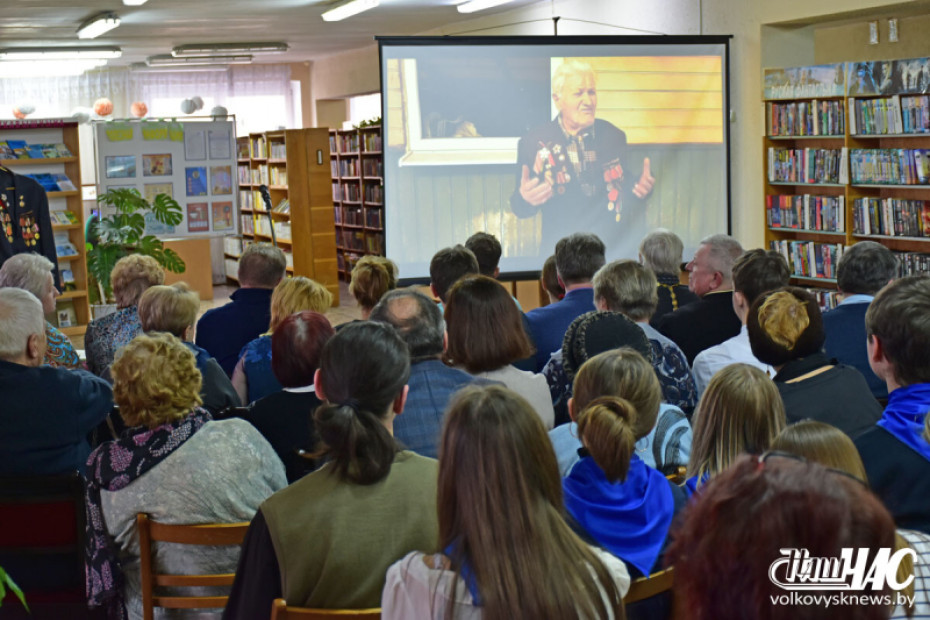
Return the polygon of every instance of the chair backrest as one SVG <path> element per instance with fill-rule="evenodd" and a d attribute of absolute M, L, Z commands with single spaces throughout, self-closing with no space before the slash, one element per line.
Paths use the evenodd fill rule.
<path fill-rule="evenodd" d="M 657 595 L 671 590 L 674 583 L 674 569 L 671 567 L 662 571 L 652 574 L 647 577 L 642 577 L 633 581 L 627 594 L 624 598 L 624 603 L 629 604 L 653 597 Z"/>
<path fill-rule="evenodd" d="M 293 607 L 287 606 L 286 601 L 280 598 L 273 601 L 271 616 L 271 620 L 340 620 L 344 619 L 361 620 L 381 620 L 381 609 L 344 610 L 340 609 L 316 609 Z"/>
<path fill-rule="evenodd" d="M 165 542 L 190 545 L 215 546 L 241 545 L 248 527 L 248 522 L 226 524 L 170 525 L 153 521 L 144 512 L 136 515 L 139 538 L 143 613 L 144 620 L 153 620 L 155 607 L 182 609 L 201 608 L 224 608 L 229 596 L 163 596 L 155 594 L 155 587 L 186 587 L 231 586 L 236 573 L 195 575 L 169 575 L 156 573 L 152 559 L 152 542 Z"/>
<path fill-rule="evenodd" d="M 0 564 L 27 594 L 29 603 L 54 602 L 84 602 L 84 538 L 85 534 L 84 483 L 77 471 L 68 474 L 43 476 L 0 476 L 0 554 Z"/>
<path fill-rule="evenodd" d="M 679 466 L 675 472 L 670 474 L 667 474 L 666 477 L 668 480 L 677 485 L 683 484 L 687 479 L 687 468 L 683 466 Z"/>

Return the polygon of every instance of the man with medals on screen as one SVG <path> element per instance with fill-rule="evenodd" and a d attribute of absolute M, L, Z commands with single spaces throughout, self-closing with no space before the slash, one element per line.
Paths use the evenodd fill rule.
<path fill-rule="evenodd" d="M 594 71 L 588 63 L 567 59 L 556 70 L 552 79 L 552 96 L 559 113 L 555 119 L 531 131 L 518 142 L 518 163 L 520 170 L 518 185 L 511 199 L 511 210 L 520 218 L 532 217 L 542 212 L 542 233 L 539 246 L 539 256 L 547 256 L 553 252 L 557 240 L 574 232 L 584 231 L 598 234 L 609 247 L 620 241 L 625 248 L 634 252 L 645 232 L 645 199 L 651 192 L 656 179 L 651 175 L 649 158 L 644 159 L 640 171 L 629 168 L 627 160 L 627 142 L 625 133 L 606 120 L 596 119 L 597 93 Z"/>

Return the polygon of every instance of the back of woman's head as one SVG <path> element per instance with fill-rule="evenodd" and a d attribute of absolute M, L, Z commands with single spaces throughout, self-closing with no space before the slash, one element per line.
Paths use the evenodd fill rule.
<path fill-rule="evenodd" d="M 464 388 L 453 397 L 447 410 L 439 451 L 438 508 L 441 546 L 446 549 L 457 574 L 467 564 L 481 593 L 483 617 L 490 619 L 521 617 L 544 618 L 605 617 L 597 582 L 611 595 L 614 606 L 620 602 L 604 566 L 567 526 L 562 517 L 562 489 L 555 455 L 538 415 L 524 398 L 502 386 L 476 386 Z"/>
<path fill-rule="evenodd" d="M 179 338 L 183 338 L 187 330 L 195 324 L 200 305 L 199 294 L 182 281 L 171 285 L 155 285 L 148 288 L 144 291 L 138 301 L 138 313 L 143 332 L 167 332 Z"/>
<path fill-rule="evenodd" d="M 662 398 L 661 388 L 653 367 L 642 355 L 630 348 L 624 347 L 599 353 L 582 364 L 574 378 L 572 408 L 578 415 L 595 400 L 601 397 L 621 398 L 631 406 L 635 413 L 630 420 L 635 441 L 648 435 L 655 425 Z"/>
<path fill-rule="evenodd" d="M 625 480 L 635 448 L 636 440 L 634 429 L 637 417 L 637 411 L 630 402 L 622 398 L 610 397 L 600 397 L 589 403 L 577 416 L 579 438 L 594 460 L 604 473 L 609 482 L 621 482 Z"/>
<path fill-rule="evenodd" d="M 495 370 L 513 362 L 530 356 L 533 352 L 531 343 L 525 331 L 521 313 L 509 293 L 494 279 L 481 275 L 464 277 L 454 284 L 447 294 L 445 311 L 448 339 L 446 354 L 452 363 L 463 366 L 469 372 L 474 373 Z"/>
<path fill-rule="evenodd" d="M 691 503 L 667 553 L 666 563 L 675 567 L 675 602 L 690 611 L 691 620 L 734 620 L 746 618 L 766 618 L 774 620 L 858 620 L 888 618 L 891 608 L 882 604 L 867 606 L 774 605 L 771 598 L 788 594 L 769 578 L 775 561 L 784 558 L 783 549 L 807 549 L 811 558 L 839 558 L 843 548 L 868 548 L 870 563 L 880 548 L 893 548 L 895 541 L 894 523 L 881 502 L 858 481 L 815 464 L 773 455 L 765 460 L 745 454 L 726 470 L 710 481 Z M 775 575 L 786 580 L 784 568 Z M 814 590 L 804 594 L 831 594 Z"/>
<path fill-rule="evenodd" d="M 763 371 L 745 364 L 732 364 L 719 371 L 713 376 L 699 402 L 693 418 L 693 438 L 688 470 L 690 476 L 716 475 L 725 469 L 742 453 L 761 453 L 768 449 L 772 441 L 786 425 L 786 416 L 783 401 L 774 383 Z"/>
<path fill-rule="evenodd" d="M 370 309 L 374 307 L 385 293 L 396 288 L 398 270 L 396 264 L 388 258 L 377 256 L 364 256 L 356 264 L 352 271 L 349 286 L 350 292 L 362 308 Z"/>
<path fill-rule="evenodd" d="M 285 318 L 299 311 L 308 310 L 324 314 L 332 304 L 332 294 L 321 284 L 302 275 L 283 279 L 274 289 L 271 297 L 270 308 L 271 319 L 268 333 L 272 333 Z"/>
<path fill-rule="evenodd" d="M 802 288 L 789 286 L 761 294 L 751 305 L 747 319 L 747 328 L 753 355 L 761 362 L 775 366 L 781 366 L 790 361 L 811 355 L 820 351 L 825 339 L 821 312 L 813 295 Z"/>
<path fill-rule="evenodd" d="M 317 456 L 331 456 L 333 468 L 341 478 L 360 484 L 373 484 L 388 475 L 398 446 L 382 421 L 392 415 L 392 406 L 404 391 L 410 372 L 409 358 L 406 345 L 389 325 L 370 322 L 356 322 L 348 325 L 329 340 L 322 350 L 317 384 L 321 397 L 326 400 L 315 412 L 314 419 L 324 447 Z"/>
<path fill-rule="evenodd" d="M 863 462 L 853 441 L 843 432 L 831 425 L 813 420 L 804 420 L 784 428 L 772 442 L 771 449 L 796 455 L 829 468 L 843 471 L 866 483 L 867 478 Z"/>
<path fill-rule="evenodd" d="M 306 310 L 291 315 L 284 319 L 273 332 L 272 339 L 272 356 L 271 365 L 273 373 L 283 387 L 293 388 L 313 385 L 315 371 L 319 368 L 320 355 L 325 344 L 334 334 L 334 329 L 324 315 Z"/>

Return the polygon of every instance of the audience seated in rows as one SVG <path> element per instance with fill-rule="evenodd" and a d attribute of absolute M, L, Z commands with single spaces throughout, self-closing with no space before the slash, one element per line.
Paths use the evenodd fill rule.
<path fill-rule="evenodd" d="M 824 338 L 821 312 L 812 294 L 800 287 L 786 287 L 760 295 L 749 309 L 747 325 L 753 355 L 761 362 L 771 365 L 777 372 L 774 379 L 784 402 L 787 421 L 793 423 L 803 419 L 815 419 L 835 426 L 854 438 L 874 425 L 881 415 L 881 407 L 872 395 L 862 375 L 854 368 L 840 364 L 835 365 L 821 352 Z"/>
<path fill-rule="evenodd" d="M 360 322 L 342 329 L 325 344 L 315 382 L 317 395 L 323 402 L 313 415 L 328 463 L 266 500 L 254 518 L 245 539 L 233 589 L 223 617 L 250 620 L 267 616 L 274 598 L 285 598 L 289 605 L 319 608 L 373 608 L 379 605 L 388 567 L 411 551 L 435 552 L 439 535 L 436 516 L 437 462 L 401 449 L 392 436 L 393 418 L 404 410 L 410 365 L 406 345 L 390 326 L 373 322 Z"/>
<path fill-rule="evenodd" d="M 597 309 L 621 312 L 637 324 L 645 333 L 652 349 L 652 361 L 661 385 L 664 402 L 679 407 L 688 417 L 692 414 L 697 403 L 697 392 L 694 379 L 686 357 L 679 347 L 649 324 L 656 307 L 658 285 L 652 270 L 631 260 L 618 260 L 604 266 L 596 273 L 593 280 L 595 305 Z"/>
<path fill-rule="evenodd" d="M 479 265 L 474 253 L 461 244 L 440 250 L 432 257 L 429 268 L 430 276 L 430 290 L 434 297 L 440 300 L 439 306 L 442 311 L 447 300 L 447 294 L 452 285 L 462 278 L 468 275 L 480 275 Z"/>
<path fill-rule="evenodd" d="M 899 527 L 930 533 L 930 441 L 930 359 L 930 279 L 926 276 L 909 276 L 893 282 L 877 294 L 866 314 L 869 363 L 877 376 L 885 381 L 889 395 L 888 403 L 878 424 L 854 440 L 862 457 L 871 487 L 887 506 Z"/>
<path fill-rule="evenodd" d="M 874 374 L 869 364 L 866 346 L 865 315 L 871 301 L 878 292 L 896 276 L 897 264 L 894 255 L 888 248 L 874 241 L 859 241 L 846 249 L 837 266 L 837 288 L 842 300 L 836 308 L 824 313 L 823 320 L 825 336 L 824 349 L 827 356 L 854 367 L 862 373 L 875 398 L 883 400 L 888 398 L 886 383 Z"/>
<path fill-rule="evenodd" d="M 562 493 L 556 463 L 537 415 L 525 399 L 502 387 L 466 387 L 452 400 L 443 432 L 438 487 L 439 553 L 412 552 L 389 568 L 381 601 L 384 620 L 406 620 L 412 618 L 611 618 L 622 617 L 622 599 L 629 587 L 630 577 L 622 562 L 598 547 L 585 545 L 562 520 Z"/>
<path fill-rule="evenodd" d="M 555 264 L 555 256 L 553 255 L 546 259 L 541 270 L 540 283 L 543 288 L 546 292 L 549 300 L 549 304 L 553 304 L 563 299 L 565 295 L 565 288 L 559 280 Z"/>
<path fill-rule="evenodd" d="M 684 490 L 690 496 L 710 479 L 728 468 L 743 453 L 760 454 L 767 450 L 775 437 L 786 425 L 785 409 L 774 382 L 759 369 L 746 364 L 736 363 L 723 368 L 713 376 L 700 401 L 693 420 L 694 437 Z"/>
<path fill-rule="evenodd" d="M 714 374 L 730 364 L 737 363 L 749 364 L 773 376 L 774 372 L 770 366 L 761 362 L 752 354 L 746 324 L 750 305 L 760 294 L 789 285 L 790 271 L 784 258 L 778 252 L 755 249 L 743 253 L 735 262 L 733 268 L 733 309 L 742 324 L 739 334 L 698 354 L 694 359 L 693 370 L 699 393 L 703 393 Z"/>
<path fill-rule="evenodd" d="M 286 317 L 275 330 L 271 339 L 272 357 L 271 364 L 273 373 L 284 389 L 253 402 L 247 407 L 234 410 L 235 415 L 249 421 L 269 442 L 284 464 L 288 483 L 292 483 L 318 467 L 320 463 L 309 457 L 315 450 L 319 439 L 314 427 L 313 413 L 321 402 L 315 393 L 314 377 L 323 347 L 335 332 L 326 317 L 316 312 L 302 311 Z"/>
<path fill-rule="evenodd" d="M 91 450 L 87 437 L 89 433 L 105 420 L 113 405 L 111 388 L 107 382 L 83 370 L 70 370 L 44 365 L 46 345 L 46 326 L 42 304 L 31 292 L 18 288 L 0 288 L 0 393 L 4 397 L 0 409 L 0 475 L 31 475 L 64 474 L 83 469 Z"/>
<path fill-rule="evenodd" d="M 805 420 L 792 425 L 783 430 L 772 443 L 771 450 L 793 454 L 831 469 L 844 472 L 867 484 L 865 467 L 853 441 L 844 433 L 833 426 L 812 420 Z M 930 547 L 930 535 L 920 531 L 897 529 L 895 551 L 909 547 L 917 553 L 913 562 L 902 562 L 898 569 L 897 582 L 904 583 L 912 574 L 916 580 L 900 591 L 902 595 L 916 598 L 911 609 L 898 605 L 891 617 L 895 619 L 930 617 Z"/>
<path fill-rule="evenodd" d="M 348 288 L 350 293 L 359 305 L 361 320 L 367 320 L 375 306 L 386 293 L 397 288 L 398 269 L 396 264 L 391 260 L 385 257 L 366 255 L 359 259 L 352 270 Z"/>
<path fill-rule="evenodd" d="M 269 444 L 250 424 L 241 420 L 213 421 L 209 413 L 200 406 L 201 377 L 193 352 L 174 336 L 166 333 L 141 334 L 120 350 L 111 368 L 114 381 L 113 395 L 128 430 L 120 439 L 100 444 L 88 458 L 87 505 L 87 591 L 89 604 L 108 608 L 108 617 L 121 617 L 118 610 L 125 605 L 129 618 L 142 619 L 139 550 L 136 515 L 146 512 L 153 521 L 176 524 L 229 523 L 250 520 L 264 499 L 286 486 L 285 469 Z M 231 573 L 238 561 L 238 547 L 192 548 L 160 543 L 153 554 L 159 572 L 171 574 Z M 226 593 L 213 587 L 212 595 Z"/>
<path fill-rule="evenodd" d="M 390 324 L 407 344 L 410 358 L 410 376 L 407 383 L 408 391 L 404 414 L 394 419 L 394 436 L 405 448 L 423 456 L 437 458 L 441 431 L 445 412 L 452 395 L 466 385 L 491 383 L 486 380 L 473 376 L 460 369 L 448 366 L 441 361 L 446 351 L 445 323 L 437 304 L 424 295 L 412 289 L 388 292 L 372 311 L 370 320 Z"/>
<path fill-rule="evenodd" d="M 61 294 L 56 287 L 53 272 L 55 265 L 42 255 L 33 253 L 25 253 L 15 255 L 4 261 L 0 269 L 0 288 L 12 287 L 26 290 L 39 299 L 42 305 L 43 316 L 53 315 L 56 308 L 56 298 Z M 45 320 L 45 337 L 46 345 L 43 363 L 56 367 L 75 369 L 83 367 L 77 354 L 69 338 L 49 322 Z"/>
<path fill-rule="evenodd" d="M 631 403 L 637 411 L 645 412 L 641 419 L 654 419 L 655 423 L 644 435 L 637 437 L 636 454 L 650 467 L 670 474 L 687 465 L 691 450 L 692 430 L 684 414 L 676 407 L 661 402 L 661 392 L 654 374 L 649 372 L 650 366 L 644 355 L 649 355 L 648 344 L 633 341 L 634 347 L 623 347 L 602 352 L 586 360 L 577 371 L 574 382 L 574 395 L 568 402 L 568 408 L 573 420 L 578 419 L 576 414 L 596 398 L 609 396 L 623 398 Z M 568 475 L 580 458 L 579 451 L 582 447 L 576 421 L 556 428 L 549 432 L 563 478 Z"/>
<path fill-rule="evenodd" d="M 190 289 L 185 283 L 181 282 L 170 286 L 160 285 L 151 286 L 142 294 L 138 304 L 138 316 L 144 333 L 163 332 L 169 333 L 180 339 L 195 356 L 196 365 L 202 376 L 202 382 L 200 395 L 203 407 L 213 415 L 229 407 L 236 407 L 242 404 L 229 379 L 214 358 L 192 342 L 194 326 L 200 305 L 198 294 Z"/>
<path fill-rule="evenodd" d="M 717 234 L 703 239 L 693 258 L 687 265 L 689 276 L 689 287 L 700 299 L 664 316 L 656 321 L 655 326 L 659 331 L 679 345 L 691 365 L 700 352 L 737 335 L 740 329 L 739 319 L 733 311 L 732 300 L 733 293 L 732 268 L 737 258 L 744 252 L 738 241 L 727 235 Z"/>
<path fill-rule="evenodd" d="M 255 243 L 247 246 L 239 258 L 237 276 L 240 287 L 232 294 L 230 303 L 207 311 L 198 322 L 195 343 L 215 358 L 230 378 L 241 356 L 242 347 L 268 330 L 270 321 L 270 302 L 272 291 L 285 276 L 287 264 L 284 253 L 278 248 L 267 243 Z"/>
<path fill-rule="evenodd" d="M 287 317 L 299 311 L 308 310 L 322 314 L 326 312 L 332 304 L 332 294 L 323 286 L 315 281 L 302 276 L 283 279 L 275 288 L 271 296 L 270 305 L 271 316 L 267 332 L 251 341 L 243 347 L 232 377 L 232 383 L 242 402 L 247 404 L 269 395 L 281 391 L 282 387 L 276 378 L 271 368 L 272 356 L 271 335 L 280 323 Z"/>
<path fill-rule="evenodd" d="M 675 571 L 674 593 L 676 608 L 687 610 L 691 620 L 743 620 L 750 617 L 777 620 L 876 620 L 888 617 L 891 609 L 878 600 L 869 605 L 821 605 L 792 602 L 809 596 L 835 596 L 837 592 L 805 588 L 800 599 L 789 598 L 787 604 L 773 604 L 772 598 L 789 594 L 770 577 L 774 561 L 786 557 L 782 550 L 806 550 L 811 558 L 839 558 L 843 549 L 868 549 L 872 559 L 880 549 L 894 547 L 895 536 L 894 523 L 881 502 L 858 481 L 842 473 L 833 472 L 818 464 L 808 463 L 776 453 L 743 456 L 709 482 L 689 505 L 681 525 L 675 532 L 665 560 Z M 882 591 L 868 591 L 868 595 L 891 594 L 890 588 Z M 776 575 L 783 581 L 788 578 L 784 566 Z"/>
<path fill-rule="evenodd" d="M 593 289 L 591 281 L 594 275 L 605 263 L 605 245 L 595 234 L 575 233 L 559 240 L 555 250 L 555 260 L 558 279 L 566 291 L 564 298 L 558 303 L 534 309 L 525 314 L 531 338 L 536 349 L 536 372 L 541 371 L 549 359 L 552 353 L 560 349 L 565 333 L 569 326 L 577 317 L 594 309 Z"/>
<path fill-rule="evenodd" d="M 683 261 L 683 243 L 679 236 L 666 229 L 658 228 L 647 234 L 639 245 L 639 258 L 641 263 L 655 274 L 657 282 L 657 305 L 650 322 L 653 326 L 664 316 L 684 306 L 697 301 L 698 297 L 685 285 L 681 285 L 679 275 Z"/>
<path fill-rule="evenodd" d="M 655 409 L 638 411 L 631 402 L 623 398 L 606 396 L 594 399 L 577 413 L 578 433 L 584 448 L 581 458 L 563 481 L 567 519 L 581 537 L 601 547 L 624 562 L 633 578 L 648 575 L 662 567 L 661 558 L 674 517 L 685 505 L 685 496 L 681 489 L 658 471 L 646 465 L 636 452 L 636 440 L 646 436 L 655 424 Z M 656 380 L 645 364 L 646 373 Z"/>
<path fill-rule="evenodd" d="M 110 273 L 110 280 L 117 308 L 115 312 L 93 320 L 88 324 L 84 339 L 84 346 L 88 370 L 99 376 L 103 376 L 113 361 L 118 350 L 127 344 L 143 330 L 139 320 L 137 305 L 142 294 L 151 286 L 163 284 L 165 277 L 164 270 L 153 257 L 137 254 L 132 254 L 119 259 Z"/>
<path fill-rule="evenodd" d="M 447 363 L 474 376 L 500 382 L 529 401 L 548 429 L 554 426 L 554 412 L 546 379 L 541 375 L 516 368 L 511 364 L 532 355 L 532 346 L 523 326 L 522 315 L 505 289 L 496 281 L 485 276 L 476 275 L 464 277 L 454 284 L 447 294 L 445 316 L 448 341 L 446 351 Z"/>

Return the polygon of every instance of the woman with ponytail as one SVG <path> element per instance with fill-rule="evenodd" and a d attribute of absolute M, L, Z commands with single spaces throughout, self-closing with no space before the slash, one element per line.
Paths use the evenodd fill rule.
<path fill-rule="evenodd" d="M 402 412 L 406 400 L 409 363 L 407 347 L 390 325 L 359 321 L 338 332 L 323 348 L 314 382 L 317 396 L 323 401 L 314 414 L 314 423 L 322 444 L 317 456 L 327 458 L 327 464 L 265 501 L 247 533 L 232 593 L 224 617 L 248 619 L 267 617 L 274 598 L 285 598 L 289 605 L 319 608 L 377 608 L 388 566 L 414 549 L 434 550 L 438 536 L 436 505 L 437 461 L 402 450 L 393 437 L 393 418 Z"/>
<path fill-rule="evenodd" d="M 803 419 L 813 419 L 835 426 L 853 438 L 874 426 L 881 416 L 882 408 L 875 399 L 861 373 L 853 367 L 835 363 L 822 352 L 825 335 L 821 312 L 813 296 L 803 288 L 788 286 L 760 295 L 751 305 L 747 319 L 747 327 L 752 353 L 759 361 L 771 365 L 777 373 L 774 380 L 784 402 L 787 422 L 791 424 Z"/>
<path fill-rule="evenodd" d="M 622 618 L 622 598 L 629 589 L 629 574 L 622 562 L 600 549 L 585 544 L 562 519 L 562 492 L 556 461 L 546 439 L 544 427 L 530 404 L 521 396 L 501 386 L 464 387 L 452 400 L 446 415 L 440 450 L 438 505 L 441 554 L 411 553 L 389 569 L 382 599 L 382 617 L 386 620 L 428 619 L 435 620 L 509 620 L 521 618 L 600 619 Z"/>
<path fill-rule="evenodd" d="M 569 404 L 569 411 L 578 425 L 578 435 L 584 447 L 578 452 L 582 457 L 563 481 L 567 513 L 579 534 L 624 561 L 633 578 L 650 574 L 661 566 L 660 558 L 674 514 L 686 503 L 683 492 L 656 470 L 647 466 L 637 454 L 636 442 L 649 434 L 656 421 L 658 396 L 652 406 L 644 399 L 599 395 L 596 388 L 602 381 L 600 369 L 608 366 L 601 358 L 621 356 L 631 366 L 639 364 L 638 374 L 656 380 L 651 364 L 630 348 L 599 353 L 579 368 L 574 385 L 574 398 Z"/>
<path fill-rule="evenodd" d="M 349 287 L 349 291 L 355 299 L 359 306 L 362 320 L 368 319 L 374 307 L 386 293 L 397 288 L 398 269 L 396 264 L 388 258 L 368 255 L 361 258 L 352 269 Z"/>

